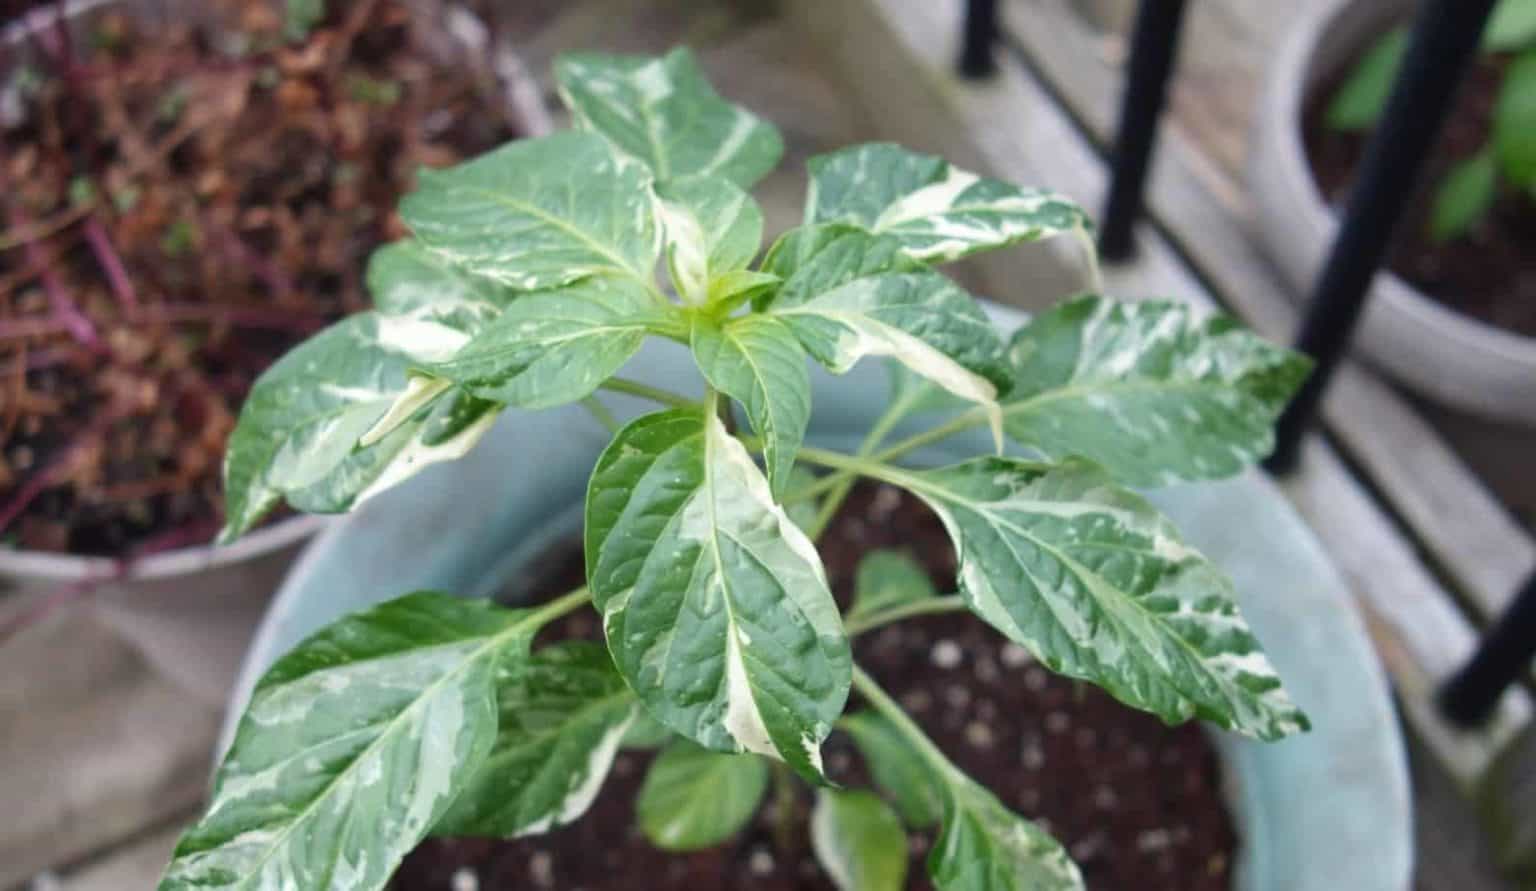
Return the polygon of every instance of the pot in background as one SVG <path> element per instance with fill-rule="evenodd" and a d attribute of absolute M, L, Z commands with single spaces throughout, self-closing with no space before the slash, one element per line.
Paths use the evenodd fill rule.
<path fill-rule="evenodd" d="M 1248 166 L 1248 181 L 1255 205 L 1260 240 L 1298 301 L 1308 298 L 1339 226 L 1336 211 L 1327 204 L 1314 178 L 1303 142 L 1303 114 L 1316 89 L 1333 81 L 1383 33 L 1412 14 L 1412 0 L 1329 0 L 1301 5 L 1297 22 L 1270 70 L 1255 123 Z M 1501 329 L 1455 311 L 1435 301 L 1384 267 L 1378 272 L 1356 338 L 1357 347 L 1369 361 L 1417 393 L 1490 419 L 1536 428 L 1536 339 Z"/>
<path fill-rule="evenodd" d="M 1269 745 L 1214 732 L 1230 791 L 1230 807 L 1243 840 L 1234 887 L 1243 891 L 1337 888 L 1353 891 L 1402 891 L 1410 885 L 1412 865 L 1411 797 L 1404 750 L 1385 677 L 1344 582 L 1304 523 L 1266 476 L 1255 471 L 1230 481 L 1166 489 L 1151 496 L 1197 546 L 1232 575 L 1246 613 L 1291 691 L 1314 721 L 1313 733 Z M 577 405 L 538 413 L 511 411 L 468 457 L 432 468 L 337 522 L 313 542 L 282 587 L 257 633 L 225 719 L 220 745 L 226 748 L 256 681 L 278 657 L 331 620 L 411 591 L 430 588 L 467 596 L 518 595 L 518 573 L 554 542 L 579 532 L 587 478 L 610 436 Z M 886 377 L 874 362 L 839 378 L 813 370 L 816 409 L 807 439 L 814 444 L 853 449 L 885 403 Z M 652 342 L 625 368 L 625 375 L 660 384 L 697 379 L 687 352 Z M 916 455 L 917 463 L 934 463 L 991 452 L 990 436 L 974 431 Z M 604 394 L 622 418 L 655 409 L 636 400 Z M 993 317 L 1011 329 L 1023 320 L 1018 313 L 992 307 Z M 896 436 L 919 429 L 908 423 Z"/>

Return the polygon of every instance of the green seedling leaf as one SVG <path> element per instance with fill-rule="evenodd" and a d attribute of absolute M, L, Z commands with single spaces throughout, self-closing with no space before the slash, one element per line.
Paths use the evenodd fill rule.
<path fill-rule="evenodd" d="M 685 742 L 677 742 L 665 748 L 651 765 L 639 793 L 637 812 L 640 828 L 655 846 L 672 851 L 691 851 L 713 847 L 741 831 L 759 807 L 769 780 L 769 763 L 754 755 L 735 755 L 709 751 Z"/>
<path fill-rule="evenodd" d="M 958 169 L 942 158 L 918 153 L 890 143 L 870 143 L 815 157 L 809 163 L 812 184 L 807 199 L 807 219 L 813 222 L 842 222 L 897 239 L 906 255 L 925 261 L 938 263 L 1024 241 L 1034 241 L 1090 227 L 1085 213 L 1071 200 L 1049 191 L 1020 187 Z"/>
<path fill-rule="evenodd" d="M 856 572 L 853 601 L 848 614 L 848 619 L 934 598 L 938 594 L 924 569 L 905 552 L 889 550 L 870 551 L 861 559 Z"/>
<path fill-rule="evenodd" d="M 1503 177 L 1519 188 L 1536 187 L 1536 49 L 1517 58 L 1506 71 L 1493 114 L 1492 143 Z"/>
<path fill-rule="evenodd" d="M 1272 425 L 1306 375 L 1311 363 L 1301 356 L 1257 338 L 1223 315 L 1200 318 L 1188 305 L 1163 302 L 1126 303 L 1093 296 L 1068 301 L 1029 322 L 1015 334 L 1009 352 L 1017 380 L 1002 410 L 1009 436 L 1056 458 L 1079 454 L 1100 463 L 1118 479 L 1137 486 L 1156 486 L 1184 480 L 1214 479 L 1232 475 L 1267 455 L 1273 446 Z"/>
<path fill-rule="evenodd" d="M 621 151 L 647 165 L 661 182 L 695 174 L 721 176 L 746 190 L 776 166 L 784 149 L 777 129 L 747 111 L 720 98 L 706 80 L 690 50 L 678 48 L 662 58 L 581 53 L 564 54 L 555 61 L 555 73 L 561 98 L 571 111 L 578 127 L 599 133 Z"/>
<path fill-rule="evenodd" d="M 655 719 L 715 752 L 753 752 L 781 759 L 807 778 L 821 777 L 820 745 L 846 702 L 851 662 L 849 647 L 819 559 L 810 541 L 774 501 L 764 477 L 740 442 L 729 435 L 710 405 L 706 410 L 682 409 L 641 416 L 621 430 L 599 460 L 588 489 L 586 509 L 587 575 L 616 665 Z"/>
<path fill-rule="evenodd" d="M 1406 28 L 1398 27 L 1383 35 L 1358 62 L 1330 102 L 1325 114 L 1326 123 L 1332 129 L 1351 132 L 1368 130 L 1375 126 L 1384 109 L 1408 44 L 1409 35 Z"/>
<path fill-rule="evenodd" d="M 1458 163 L 1448 174 L 1437 191 L 1429 229 L 1432 240 L 1443 243 L 1465 235 L 1478 221 L 1484 218 L 1492 206 L 1496 195 L 1497 170 L 1493 154 L 1485 150 Z"/>
<path fill-rule="evenodd" d="M 1536 3 L 1531 0 L 1502 0 L 1495 7 L 1484 34 L 1483 50 L 1495 52 L 1512 52 L 1524 49 L 1536 42 Z"/>
<path fill-rule="evenodd" d="M 811 820 L 812 847 L 818 861 L 840 891 L 900 891 L 905 885 L 907 870 L 907 837 L 899 817 L 877 796 L 862 790 L 845 791 L 819 789 Z"/>
<path fill-rule="evenodd" d="M 907 743 L 898 729 L 875 711 L 863 711 L 843 716 L 837 725 L 851 737 L 870 771 L 876 787 L 891 800 L 907 825 L 914 830 L 926 829 L 939 821 L 944 805 L 941 789 L 920 756 Z"/>
<path fill-rule="evenodd" d="M 666 257 L 673 282 L 684 301 L 696 305 L 710 302 L 713 283 L 726 275 L 743 272 L 761 248 L 763 221 L 762 212 L 750 195 L 724 178 L 697 175 L 674 179 L 656 186 L 658 216 L 663 225 Z"/>

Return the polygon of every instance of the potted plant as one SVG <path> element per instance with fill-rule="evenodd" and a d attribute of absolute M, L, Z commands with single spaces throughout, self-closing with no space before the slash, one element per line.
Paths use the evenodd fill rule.
<path fill-rule="evenodd" d="M 1536 177 L 1529 136 L 1536 128 L 1536 8 L 1531 0 L 1501 0 L 1491 20 L 1482 53 L 1428 166 L 1426 180 L 1403 222 L 1386 266 L 1376 279 L 1359 338 L 1360 349 L 1373 362 L 1423 395 L 1495 420 L 1526 426 L 1536 425 L 1536 404 L 1530 397 L 1531 380 L 1536 379 L 1536 316 L 1532 316 L 1528 242 L 1536 207 L 1531 190 Z M 1339 0 L 1310 7 L 1299 19 L 1272 68 L 1256 124 L 1249 174 L 1263 242 L 1299 296 L 1307 295 L 1336 231 L 1335 206 L 1342 198 L 1390 87 L 1408 36 L 1402 25 L 1412 6 L 1407 0 Z"/>
<path fill-rule="evenodd" d="M 400 212 L 413 236 L 378 250 L 368 268 L 376 310 L 340 321 L 284 357 L 254 387 L 227 453 L 228 537 L 240 535 L 276 502 L 360 511 L 317 541 L 274 604 L 247 664 L 250 700 L 231 730 L 208 813 L 182 837 L 160 887 L 383 888 L 404 857 L 430 836 L 538 839 L 584 816 L 629 748 L 662 748 L 638 782 L 638 835 L 606 821 L 557 866 L 549 850 L 530 852 L 519 878 L 540 887 L 700 887 L 736 876 L 771 887 L 826 887 L 774 863 L 805 847 L 838 889 L 903 888 L 915 847 L 938 888 L 1083 888 L 1075 856 L 1099 869 L 1099 857 L 1015 813 L 1017 766 L 977 783 L 935 739 L 961 737 L 990 752 L 1022 727 L 1064 734 L 1075 700 L 1152 718 L 1122 738 L 1201 717 L 1217 726 L 1248 840 L 1235 868 L 1201 734 L 1182 734 L 1193 761 L 1179 770 L 1144 763 L 1117 790 L 1164 789 L 1152 819 L 1183 800 L 1204 800 L 1217 845 L 1166 887 L 1315 887 L 1321 876 L 1361 889 L 1401 888 L 1408 874 L 1406 779 L 1381 675 L 1326 563 L 1295 518 L 1256 476 L 1172 497 L 1215 549 L 1248 548 L 1240 578 L 1275 595 L 1247 601 L 1319 719 L 1314 736 L 1239 609 L 1234 584 L 1148 501 L 1127 487 L 1230 477 L 1269 450 L 1271 422 L 1306 371 L 1305 359 L 1179 304 L 1078 297 L 1031 321 L 988 312 L 933 267 L 983 250 L 1085 229 L 1085 215 L 1065 197 L 984 178 L 892 144 L 863 144 L 812 160 L 805 224 L 783 235 L 756 264 L 763 220 L 747 190 L 779 160 L 780 139 L 768 124 L 716 96 L 685 50 L 657 59 L 578 54 L 557 62 L 557 78 L 577 128 L 423 174 Z M 1049 714 L 999 709 L 949 728 L 919 723 L 928 708 L 894 686 L 906 621 L 958 636 L 921 639 L 918 676 L 975 662 L 1001 695 L 1055 695 Z M 682 855 L 674 870 L 632 840 L 683 853 L 720 844 L 749 823 L 772 785 L 771 846 Z M 1126 842 L 1156 862 L 1194 834 L 1149 830 Z M 892 364 L 890 399 L 853 367 L 876 357 Z M 415 589 L 428 582 L 474 596 L 493 593 L 514 578 L 514 605 Z M 559 541 L 580 528 L 576 562 L 561 570 Z M 1114 798 L 1116 787 L 1083 785 L 1074 800 Z M 949 683 L 948 705 L 972 701 L 971 685 Z M 452 887 L 478 887 L 476 872 L 455 867 Z"/>
<path fill-rule="evenodd" d="M 224 444 L 249 385 L 271 361 L 330 321 L 367 303 L 356 269 L 372 247 L 399 234 L 392 210 L 418 163 L 451 161 L 502 142 L 517 132 L 481 47 L 467 44 L 463 30 L 431 31 L 399 0 L 327 8 L 321 3 L 288 4 L 234 0 L 216 5 L 130 2 L 48 3 L 5 26 L 0 84 L 0 363 L 6 382 L 0 457 L 0 583 L 8 592 L 4 637 L 61 601 L 86 596 L 161 669 L 213 703 L 222 703 L 253 624 L 300 543 L 318 527 L 313 517 L 286 515 L 231 547 L 212 547 L 223 502 L 218 479 Z"/>

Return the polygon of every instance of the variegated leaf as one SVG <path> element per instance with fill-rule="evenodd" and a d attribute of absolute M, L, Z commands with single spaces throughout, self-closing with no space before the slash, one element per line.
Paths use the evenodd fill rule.
<path fill-rule="evenodd" d="M 715 846 L 739 832 L 758 810 L 769 780 L 769 764 L 757 755 L 721 754 L 679 740 L 663 750 L 649 768 L 637 800 L 637 823 L 650 841 L 658 847 L 672 851 L 694 851 Z"/>
<path fill-rule="evenodd" d="M 224 469 L 226 526 L 220 540 L 229 541 L 244 533 L 287 494 L 323 483 L 353 452 L 359 440 L 383 418 L 407 388 L 409 366 L 451 354 L 468 339 L 463 332 L 431 319 L 380 315 L 369 312 L 343 319 L 292 350 L 260 376 L 244 403 L 238 425 L 228 441 Z"/>
<path fill-rule="evenodd" d="M 807 778 L 821 776 L 820 746 L 846 701 L 851 663 L 849 648 L 819 557 L 809 539 L 774 502 L 765 479 L 743 446 L 727 432 L 711 407 L 706 411 L 682 409 L 642 416 L 621 430 L 600 458 L 589 485 L 586 508 L 587 575 L 616 665 L 654 718 L 709 749 L 732 752 L 749 751 L 780 758 Z"/>
<path fill-rule="evenodd" d="M 1311 364 L 1304 357 L 1254 336 L 1223 315 L 1201 318 L 1187 305 L 1161 302 L 1127 303 L 1100 297 L 1084 297 L 1064 303 L 1029 322 L 1015 334 L 1009 354 L 1017 379 L 1003 410 L 1008 435 L 1053 457 L 1080 455 L 1091 458 L 1126 483 L 1146 486 L 1229 476 L 1267 455 L 1272 447 L 1272 427 L 1283 407 L 1304 379 Z"/>
<path fill-rule="evenodd" d="M 432 828 L 491 749 L 496 730 L 494 672 L 499 661 L 522 657 L 539 623 L 533 613 L 420 592 L 344 618 L 313 636 L 278 661 L 259 682 L 216 780 L 210 810 L 180 840 L 160 891 L 255 891 L 320 888 L 355 891 L 383 888 L 398 861 Z"/>
<path fill-rule="evenodd" d="M 466 334 L 475 332 L 507 306 L 516 293 L 494 281 L 469 274 L 455 267 L 413 238 L 388 244 L 374 251 L 369 260 L 366 283 L 375 308 L 383 316 L 402 316 L 438 322 Z"/>
<path fill-rule="evenodd" d="M 600 133 L 622 151 L 650 166 L 660 182 L 693 174 L 718 175 L 748 189 L 777 164 L 784 147 L 776 129 L 749 112 L 720 98 L 705 78 L 690 51 L 679 48 L 660 58 L 582 53 L 563 54 L 554 64 L 559 93 L 580 127 Z"/>
<path fill-rule="evenodd" d="M 711 386 L 743 404 L 758 436 L 762 438 L 768 479 L 775 494 L 783 492 L 811 415 L 811 392 L 805 352 L 789 327 L 772 317 L 755 314 L 716 322 L 701 318 L 695 321 L 691 346 L 698 365 Z"/>
<path fill-rule="evenodd" d="M 712 283 L 729 274 L 743 272 L 761 249 L 763 222 L 762 212 L 751 196 L 725 178 L 706 176 L 687 176 L 657 185 L 658 214 L 663 226 L 666 258 L 673 282 L 684 301 L 698 305 L 710 300 Z"/>
<path fill-rule="evenodd" d="M 421 171 L 418 188 L 400 202 L 400 215 L 420 241 L 449 262 L 473 274 L 525 292 L 556 287 L 596 274 L 609 273 L 650 281 L 660 246 L 649 189 L 651 175 L 643 166 L 617 154 L 602 138 L 590 133 L 566 132 L 540 138 L 519 140 L 451 168 Z"/>
<path fill-rule="evenodd" d="M 765 309 L 771 303 L 798 304 L 856 280 L 892 272 L 920 272 L 926 265 L 906 256 L 898 239 L 873 235 L 860 228 L 840 223 L 796 227 L 785 233 L 770 247 L 761 264 L 762 271 L 778 276 L 784 283 L 770 294 L 760 296 L 756 303 L 758 309 Z"/>
<path fill-rule="evenodd" d="M 542 648 L 527 660 L 509 660 L 499 669 L 496 683 L 499 724 L 494 748 L 434 830 L 436 835 L 513 837 L 540 833 L 575 820 L 585 813 L 605 780 L 616 753 L 639 710 L 636 699 L 613 668 L 611 659 L 602 646 L 582 641 L 569 641 Z"/>
<path fill-rule="evenodd" d="M 912 490 L 939 515 L 958 551 L 960 587 L 971 609 L 1054 671 L 1095 683 L 1126 704 L 1152 712 L 1171 724 L 1198 716 L 1245 735 L 1273 741 L 1308 728 L 1307 719 L 1290 701 L 1259 643 L 1239 613 L 1230 581 L 1200 554 L 1181 542 L 1172 525 L 1137 495 L 1119 487 L 1100 469 L 1079 460 L 1053 466 L 989 457 L 929 471 L 890 471 L 884 478 Z"/>
<path fill-rule="evenodd" d="M 444 381 L 455 383 L 482 398 L 530 409 L 545 408 L 576 401 L 592 393 L 637 352 L 651 327 L 665 326 L 670 308 L 644 285 L 627 278 L 595 276 L 557 290 L 532 293 L 520 297 L 449 359 L 426 367 L 428 372 Z"/>
<path fill-rule="evenodd" d="M 838 790 L 819 788 L 810 826 L 812 847 L 818 861 L 840 891 L 901 891 L 906 885 L 908 846 L 906 833 L 898 816 L 877 796 L 862 790 Z"/>
<path fill-rule="evenodd" d="M 1044 830 L 1005 807 L 995 795 L 952 767 L 941 772 L 944 801 L 942 828 L 927 859 L 927 869 L 937 891 L 1083 891 L 1086 887 L 1080 872 L 1063 847 Z"/>
<path fill-rule="evenodd" d="M 873 143 L 850 147 L 809 161 L 811 176 L 807 218 L 815 222 L 845 222 L 897 239 L 910 256 L 930 262 L 942 262 L 1021 241 L 1032 241 L 1088 228 L 1085 213 L 1073 201 L 1050 191 L 1020 187 L 960 170 L 942 158 L 916 153 L 891 143 Z"/>

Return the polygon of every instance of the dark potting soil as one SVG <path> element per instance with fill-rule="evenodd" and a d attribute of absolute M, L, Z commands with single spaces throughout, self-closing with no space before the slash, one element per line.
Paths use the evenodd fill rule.
<path fill-rule="evenodd" d="M 1388 252 L 1387 267 L 1428 296 L 1457 311 L 1519 334 L 1536 338 L 1536 197 L 1515 194 L 1505 186 L 1492 211 L 1466 234 L 1439 244 L 1427 234 L 1436 192 L 1449 170 L 1458 162 L 1476 154 L 1490 138 L 1492 113 L 1507 58 L 1480 56 L 1458 96 L 1451 116 L 1432 152 L 1418 186 Z M 1334 207 L 1342 206 L 1366 147 L 1368 134 L 1339 132 L 1326 126 L 1325 111 L 1341 81 L 1333 79 L 1316 92 L 1306 110 L 1303 129 L 1306 151 L 1320 191 Z"/>
<path fill-rule="evenodd" d="M 21 113 L 0 118 L 0 544 L 23 549 L 112 556 L 140 555 L 208 541 L 222 516 L 220 467 L 226 439 L 252 381 L 278 356 L 324 324 L 368 305 L 361 276 L 374 247 L 405 234 L 394 208 L 421 165 L 445 165 L 498 145 L 515 135 L 483 73 L 446 65 L 428 50 L 427 15 L 413 18 L 407 0 L 315 4 L 330 11 L 302 39 L 284 33 L 283 3 L 270 0 L 210 0 L 199 8 L 207 26 L 180 20 L 145 25 L 122 11 L 106 13 L 73 39 L 50 26 L 28 48 L 20 68 L 0 58 L 0 83 L 10 83 Z M 155 11 L 156 3 L 126 0 L 125 5 Z"/>
<path fill-rule="evenodd" d="M 1195 724 L 1170 729 L 1151 716 L 1126 708 L 1095 688 L 1051 674 L 975 618 L 954 614 L 899 622 L 857 638 L 854 657 L 899 700 L 954 761 L 1016 812 L 1040 822 L 1069 848 L 1092 888 L 1107 891 L 1223 891 L 1228 888 L 1237 841 L 1222 799 L 1217 758 L 1203 731 Z M 813 797 L 802 787 L 799 824 L 790 849 L 777 846 L 767 807 L 737 838 L 714 849 L 681 856 L 652 848 L 635 825 L 634 803 L 652 753 L 624 750 L 590 811 L 579 821 L 548 834 L 509 842 L 483 839 L 433 839 L 408 856 L 390 887 L 396 891 L 496 891 L 527 888 L 596 891 L 743 889 L 755 891 L 832 891 L 813 859 L 805 827 Z M 888 486 L 863 485 L 856 489 L 819 544 L 838 600 L 846 607 L 860 556 L 875 548 L 903 549 L 922 562 L 941 590 L 953 590 L 954 554 L 938 519 L 914 498 Z M 582 583 L 582 560 L 575 542 L 547 556 L 531 575 L 534 594 L 547 598 Z M 825 760 L 832 778 L 849 787 L 868 786 L 867 772 L 846 737 L 836 732 L 826 743 Z M 601 639 L 597 615 L 585 609 L 542 634 L 539 643 L 576 636 Z M 912 834 L 909 888 L 930 889 L 923 862 L 934 836 L 925 832 Z"/>

